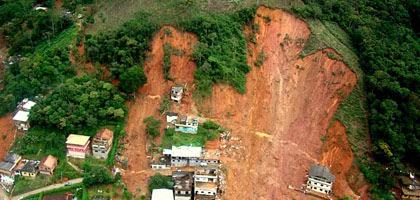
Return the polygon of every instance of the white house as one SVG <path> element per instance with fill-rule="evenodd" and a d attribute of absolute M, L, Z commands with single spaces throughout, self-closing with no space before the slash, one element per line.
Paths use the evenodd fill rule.
<path fill-rule="evenodd" d="M 307 189 L 317 192 L 326 194 L 330 194 L 332 191 L 332 186 L 335 179 L 335 176 L 330 172 L 329 168 L 326 167 L 321 165 L 313 165 L 310 169 L 307 184 Z"/>
<path fill-rule="evenodd" d="M 152 195 L 151 200 L 174 200 L 174 197 L 173 190 L 169 189 L 155 189 L 152 191 Z"/>
<path fill-rule="evenodd" d="M 27 131 L 30 127 L 28 119 L 29 119 L 29 112 L 27 111 L 22 111 L 20 110 L 14 115 L 13 120 L 18 130 L 20 130 Z"/>
<path fill-rule="evenodd" d="M 17 110 L 13 118 L 14 123 L 18 130 L 20 130 L 27 131 L 30 127 L 28 119 L 29 119 L 29 113 L 32 107 L 36 105 L 36 103 L 25 98 L 18 105 L 16 110 Z"/>
<path fill-rule="evenodd" d="M 178 103 L 180 103 L 181 100 L 183 95 L 183 87 L 179 85 L 172 87 L 171 92 L 171 100 L 173 100 Z"/>
<path fill-rule="evenodd" d="M 166 115 L 166 120 L 168 125 L 173 124 L 173 125 L 175 124 L 177 120 L 179 115 L 177 114 L 179 113 L 171 112 L 167 112 Z"/>
<path fill-rule="evenodd" d="M 196 166 L 200 165 L 201 161 L 200 160 L 201 157 L 203 152 L 201 147 L 181 146 L 180 147 L 172 146 L 171 155 L 171 165 L 174 166 L 178 167 L 185 166 Z"/>
<path fill-rule="evenodd" d="M 213 200 L 216 198 L 218 186 L 217 187 L 218 177 L 217 173 L 218 171 L 218 166 L 216 165 L 208 165 L 206 166 L 201 166 L 196 168 L 194 176 L 194 192 L 195 200 Z"/>

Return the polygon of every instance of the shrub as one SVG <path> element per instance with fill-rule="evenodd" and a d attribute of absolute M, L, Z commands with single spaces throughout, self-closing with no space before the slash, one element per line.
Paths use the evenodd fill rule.
<path fill-rule="evenodd" d="M 173 185 L 172 178 L 167 176 L 164 176 L 159 173 L 158 173 L 151 177 L 150 176 L 148 188 L 150 192 L 154 189 L 159 189 L 163 188 L 172 189 Z"/>
<path fill-rule="evenodd" d="M 148 116 L 150 117 L 145 118 L 143 122 L 145 123 L 146 127 L 145 131 L 146 131 L 147 134 L 153 138 L 154 138 L 160 135 L 160 126 L 161 122 L 158 120 L 153 118 L 153 116 Z"/>

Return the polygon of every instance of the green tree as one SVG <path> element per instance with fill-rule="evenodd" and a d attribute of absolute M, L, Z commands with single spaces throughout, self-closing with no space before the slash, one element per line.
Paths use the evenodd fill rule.
<path fill-rule="evenodd" d="M 132 93 L 136 91 L 139 87 L 146 83 L 147 79 L 146 75 L 144 73 L 143 69 L 137 66 L 132 66 L 134 67 L 129 68 L 120 75 L 120 82 L 119 86 L 121 90 L 127 93 Z"/>
<path fill-rule="evenodd" d="M 101 184 L 108 184 L 113 182 L 113 179 L 108 169 L 104 167 L 100 166 L 96 166 L 88 164 L 89 163 L 84 163 L 83 168 L 84 172 L 83 179 L 83 184 L 87 187 L 94 185 Z"/>
<path fill-rule="evenodd" d="M 160 135 L 160 128 L 161 122 L 153 117 L 154 116 L 150 116 L 146 118 L 145 118 L 143 122 L 145 123 L 146 127 L 145 131 L 146 131 L 147 134 L 153 138 L 154 138 Z"/>
<path fill-rule="evenodd" d="M 173 185 L 172 178 L 167 176 L 164 176 L 159 173 L 158 173 L 151 177 L 150 178 L 148 184 L 148 188 L 150 192 L 155 189 L 161 189 L 163 188 L 172 189 Z"/>

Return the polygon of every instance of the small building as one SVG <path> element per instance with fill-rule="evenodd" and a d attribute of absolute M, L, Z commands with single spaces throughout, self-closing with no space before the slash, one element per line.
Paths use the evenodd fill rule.
<path fill-rule="evenodd" d="M 197 117 L 185 116 L 181 116 L 179 117 L 178 117 L 175 123 L 175 131 L 181 132 L 185 133 L 196 134 L 198 130 L 198 119 Z"/>
<path fill-rule="evenodd" d="M 66 143 L 67 149 L 67 156 L 77 158 L 85 158 L 86 154 L 89 154 L 90 150 L 90 138 L 89 136 L 73 134 L 70 134 L 67 139 Z"/>
<path fill-rule="evenodd" d="M 155 170 L 164 169 L 169 169 L 171 166 L 171 158 L 166 156 L 162 156 L 164 157 L 160 157 L 158 161 L 152 161 L 151 166 L 151 168 Z"/>
<path fill-rule="evenodd" d="M 202 156 L 202 148 L 200 147 L 182 146 L 178 147 L 172 146 L 171 155 L 171 165 L 176 167 L 189 166 L 197 166 L 201 164 L 200 159 Z"/>
<path fill-rule="evenodd" d="M 176 101 L 174 102 L 180 103 L 183 95 L 183 86 L 179 85 L 175 86 L 173 86 L 171 90 L 171 100 Z"/>
<path fill-rule="evenodd" d="M 152 195 L 151 200 L 174 200 L 174 197 L 173 190 L 169 189 L 155 189 L 152 191 Z"/>
<path fill-rule="evenodd" d="M 20 174 L 25 177 L 29 177 L 33 178 L 36 177 L 39 171 L 39 161 L 29 160 L 28 160 L 20 171 Z"/>
<path fill-rule="evenodd" d="M 176 171 L 172 173 L 172 177 L 174 184 L 174 192 L 175 200 L 191 200 L 192 198 L 193 178 L 193 173 L 189 172 L 180 171 Z"/>
<path fill-rule="evenodd" d="M 41 162 L 39 168 L 39 172 L 42 174 L 49 175 L 53 175 L 53 173 L 55 169 L 57 166 L 57 158 L 51 155 L 48 155 L 48 156 L 41 160 Z"/>
<path fill-rule="evenodd" d="M 420 200 L 420 182 L 418 181 L 413 173 L 410 173 L 409 176 L 404 176 L 400 177 L 402 194 L 401 198 L 404 200 Z"/>
<path fill-rule="evenodd" d="M 67 193 L 63 194 L 57 194 L 47 195 L 43 197 L 43 200 L 71 200 L 76 199 L 72 193 Z"/>
<path fill-rule="evenodd" d="M 95 158 L 102 159 L 107 159 L 108 157 L 108 155 L 112 147 L 113 141 L 113 133 L 111 130 L 107 129 L 101 129 L 103 130 L 99 131 L 93 139 L 92 144 L 92 153 Z"/>
<path fill-rule="evenodd" d="M 35 107 L 36 103 L 33 101 L 28 100 L 30 99 L 25 98 L 19 103 L 16 109 L 16 112 L 13 118 L 14 123 L 18 130 L 26 131 L 30 128 L 29 119 L 29 112 L 34 105 Z"/>
<path fill-rule="evenodd" d="M 332 191 L 332 185 L 335 179 L 335 176 L 330 172 L 329 168 L 326 167 L 321 165 L 314 165 L 310 168 L 308 177 L 307 186 L 306 184 L 307 189 L 317 192 L 326 194 L 330 194 Z"/>
<path fill-rule="evenodd" d="M 32 108 L 32 107 L 36 105 L 36 103 L 37 102 L 31 101 L 27 98 L 26 98 L 22 100 L 18 105 L 16 110 L 25 111 L 29 112 Z"/>
<path fill-rule="evenodd" d="M 26 131 L 30 128 L 29 119 L 29 112 L 27 111 L 23 111 L 19 110 L 14 116 L 12 120 L 14 121 L 14 123 L 18 130 Z"/>
<path fill-rule="evenodd" d="M 206 166 L 201 166 L 196 168 L 194 176 L 194 199 L 197 200 L 215 200 L 216 198 L 217 193 L 218 189 L 217 182 L 218 184 L 218 166 L 216 165 L 210 165 Z"/>
<path fill-rule="evenodd" d="M 171 124 L 173 125 L 175 124 L 177 120 L 179 115 L 177 114 L 179 113 L 171 112 L 166 112 L 166 118 L 167 124 Z"/>
<path fill-rule="evenodd" d="M 13 171 L 13 170 L 19 162 L 21 160 L 21 156 L 17 154 L 13 153 L 7 153 L 5 157 L 3 162 L 0 162 L 0 173 L 9 176 L 14 176 Z"/>

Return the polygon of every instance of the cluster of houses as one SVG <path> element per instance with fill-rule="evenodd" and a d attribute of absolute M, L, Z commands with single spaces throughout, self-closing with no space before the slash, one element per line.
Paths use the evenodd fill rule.
<path fill-rule="evenodd" d="M 54 171 L 57 166 L 58 159 L 53 156 L 49 155 L 41 160 L 42 161 L 36 160 L 31 160 L 23 159 L 20 155 L 10 152 L 5 156 L 4 161 L 0 162 L 0 184 L 6 191 L 10 192 L 11 188 L 13 188 L 15 177 L 18 176 L 29 177 L 33 178 L 40 174 L 49 176 L 53 175 Z"/>
<path fill-rule="evenodd" d="M 70 134 L 67 138 L 66 142 L 67 154 L 68 157 L 79 158 L 85 159 L 84 158 L 92 153 L 93 157 L 100 159 L 107 159 L 113 143 L 113 132 L 108 129 L 101 129 L 92 139 L 88 136 L 75 134 Z"/>
<path fill-rule="evenodd" d="M 174 185 L 173 189 L 156 189 L 152 191 L 152 200 L 213 200 L 218 199 L 220 178 L 220 152 L 217 145 L 211 145 L 205 147 L 207 148 L 190 146 L 173 146 L 169 149 L 164 149 L 161 156 L 158 160 L 151 162 L 151 168 L 155 170 L 172 170 L 171 174 Z M 187 134 L 197 134 L 199 123 L 198 117 L 183 115 L 172 112 L 166 112 L 167 128 L 174 128 L 176 132 Z M 172 87 L 170 95 L 173 101 L 180 103 L 185 89 L 181 86 L 177 85 Z M 210 141 L 209 143 L 216 142 L 218 145 L 218 141 Z"/>
<path fill-rule="evenodd" d="M 157 162 L 153 162 L 151 165 L 152 168 L 157 170 L 164 169 L 178 169 L 172 172 L 172 177 L 174 184 L 174 190 L 164 189 L 160 189 L 153 191 L 152 200 L 193 200 L 215 200 L 219 192 L 218 188 L 219 184 L 219 176 L 220 152 L 215 149 L 205 149 L 201 147 L 183 146 L 177 147 L 172 145 L 172 149 L 163 149 L 163 157 Z M 178 170 L 184 167 L 188 168 L 188 170 Z M 195 170 L 191 172 L 191 168 Z"/>

